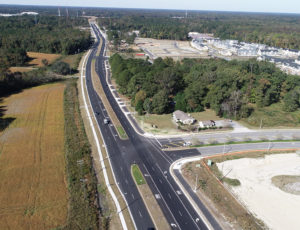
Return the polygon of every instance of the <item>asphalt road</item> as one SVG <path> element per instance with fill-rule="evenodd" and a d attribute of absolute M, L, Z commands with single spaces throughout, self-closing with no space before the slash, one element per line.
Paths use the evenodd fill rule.
<path fill-rule="evenodd" d="M 156 139 L 148 138 L 138 134 L 132 126 L 114 98 L 106 81 L 106 72 L 104 62 L 107 61 L 103 54 L 105 45 L 105 41 L 98 30 L 95 25 L 91 25 L 98 38 L 103 40 L 100 56 L 96 57 L 96 49 L 100 42 L 95 43 L 91 54 L 87 62 L 86 71 L 86 81 L 89 97 L 105 141 L 117 182 L 127 202 L 137 228 L 138 229 L 146 229 L 154 226 L 131 177 L 130 168 L 133 163 L 138 164 L 145 178 L 157 200 L 171 228 L 178 229 L 208 229 L 178 186 L 169 173 L 170 165 L 175 161 L 184 157 L 203 155 L 203 156 L 236 151 L 256 149 L 295 148 L 300 148 L 300 142 L 289 143 L 285 142 L 281 143 L 266 143 L 244 144 L 206 147 L 182 151 L 161 151 L 161 144 Z M 91 78 L 91 63 L 94 58 L 96 61 L 96 70 L 108 99 L 112 107 L 119 119 L 130 140 L 121 140 L 118 136 L 115 127 L 111 124 L 106 126 L 102 120 L 108 116 L 100 99 L 94 90 Z M 182 184 L 186 185 L 188 191 L 207 219 L 216 230 L 221 228 L 206 208 L 185 183 L 179 172 L 175 172 Z M 227 138 L 221 133 L 219 134 L 208 134 L 215 138 Z M 181 143 L 187 140 L 186 138 L 177 138 L 170 141 Z M 199 138 L 212 138 L 201 134 Z M 164 141 L 169 143 L 170 139 L 160 140 L 164 145 Z M 241 134 L 236 134 L 238 138 Z"/>
<path fill-rule="evenodd" d="M 124 194 L 135 222 L 137 229 L 146 229 L 154 226 L 132 180 L 130 172 L 130 166 L 134 163 L 138 164 L 148 183 L 153 194 L 159 194 L 158 202 L 170 225 L 175 229 L 207 229 L 206 225 L 200 220 L 195 222 L 200 218 L 185 196 L 181 195 L 179 187 L 169 174 L 169 167 L 173 161 L 160 148 L 157 142 L 154 140 L 146 138 L 136 133 L 120 108 L 108 87 L 105 76 L 105 69 L 103 53 L 105 44 L 103 43 L 99 57 L 95 56 L 98 43 L 94 43 L 93 50 L 88 59 L 86 69 L 86 83 L 91 102 L 93 108 L 104 137 L 112 164 L 113 170 L 122 192 Z M 124 141 L 119 138 L 115 129 L 112 125 L 104 125 L 103 119 L 108 116 L 99 97 L 96 94 L 91 81 L 91 64 L 93 59 L 96 59 L 96 70 L 108 99 L 111 105 L 119 119 L 129 138 L 129 140 Z M 92 25 L 97 37 L 105 42 L 96 27 Z"/>

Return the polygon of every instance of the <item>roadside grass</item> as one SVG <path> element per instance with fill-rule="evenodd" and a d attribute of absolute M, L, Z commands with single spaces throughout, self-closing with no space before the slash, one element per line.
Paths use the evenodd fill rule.
<path fill-rule="evenodd" d="M 138 185 L 142 185 L 146 183 L 144 178 L 138 166 L 137 165 L 133 165 L 131 166 L 132 174 L 135 180 Z"/>
<path fill-rule="evenodd" d="M 0 179 L 0 223 L 1 229 L 49 229 L 64 226 L 67 221 L 68 207 L 68 193 L 66 181 L 66 165 L 64 143 L 64 119 L 63 94 L 65 86 L 61 83 L 54 83 L 30 88 L 1 99 L 0 108 L 2 114 L 0 120 L 13 118 L 8 124 L 1 128 L 0 133 Z"/>
<path fill-rule="evenodd" d="M 69 64 L 72 69 L 77 70 L 81 59 L 84 53 L 83 52 L 81 53 L 76 54 L 72 55 L 69 55 L 62 57 L 60 61 L 64 62 Z"/>
<path fill-rule="evenodd" d="M 69 207 L 68 220 L 66 225 L 63 229 L 99 229 L 99 210 L 97 196 L 97 181 L 91 156 L 91 149 L 85 131 L 79 107 L 78 91 L 76 81 L 77 80 L 73 79 L 66 82 L 66 87 L 64 95 L 65 130 L 65 149 L 66 151 L 68 187 L 70 195 L 69 202 Z"/>
<path fill-rule="evenodd" d="M 95 60 L 96 59 L 92 60 L 92 79 L 95 90 L 101 99 L 108 114 L 118 134 L 121 139 L 128 139 L 128 137 L 118 118 L 115 113 L 110 104 L 103 89 L 103 87 L 98 76 L 98 75 L 95 70 Z M 102 76 L 100 77 L 104 77 L 106 76 Z"/>
<path fill-rule="evenodd" d="M 296 112 L 287 112 L 283 111 L 283 103 L 277 103 L 270 106 L 262 108 L 255 108 L 254 112 L 250 115 L 250 117 L 242 119 L 238 122 L 240 122 L 244 125 L 250 128 L 259 128 L 261 123 L 262 124 L 262 128 L 291 128 L 300 127 L 300 110 L 294 111 Z"/>
<path fill-rule="evenodd" d="M 201 161 L 188 163 L 182 167 L 182 173 L 185 179 L 191 187 L 194 187 L 195 181 L 195 176 L 198 175 L 198 181 L 197 194 L 199 198 L 209 209 L 218 219 L 219 223 L 224 227 L 238 229 L 264 229 L 265 227 L 262 221 L 256 218 L 243 207 L 233 196 L 221 183 L 228 182 L 236 186 L 240 183 L 238 180 L 227 178 L 223 178 L 223 181 L 221 182 L 223 175 L 220 173 L 215 164 L 216 160 L 217 159 L 221 161 L 221 157 L 219 158 L 208 158 L 214 162 L 211 168 L 210 172 L 205 165 L 208 159 L 202 159 Z M 230 156 L 225 156 L 224 159 L 227 157 L 232 157 L 232 158 L 236 157 L 232 155 Z M 253 154 L 262 155 L 262 153 L 253 152 L 255 153 Z M 202 167 L 195 167 L 200 164 Z"/>

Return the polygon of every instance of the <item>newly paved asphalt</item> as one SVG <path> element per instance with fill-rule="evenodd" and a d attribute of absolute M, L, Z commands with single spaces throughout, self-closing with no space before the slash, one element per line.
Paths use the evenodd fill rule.
<path fill-rule="evenodd" d="M 138 229 L 146 229 L 154 226 L 152 221 L 144 205 L 132 179 L 130 171 L 130 167 L 134 163 L 138 164 L 145 178 L 157 200 L 171 228 L 178 229 L 208 229 L 190 203 L 180 190 L 177 184 L 169 174 L 170 165 L 176 160 L 185 157 L 200 155 L 212 155 L 218 153 L 224 153 L 241 150 L 300 147 L 300 142 L 290 143 L 264 143 L 233 145 L 205 147 L 197 149 L 182 151 L 162 151 L 161 146 L 155 139 L 147 138 L 141 135 L 137 134 L 115 100 L 106 81 L 106 76 L 103 53 L 105 44 L 105 40 L 94 25 L 91 25 L 98 38 L 104 40 L 101 50 L 100 56 L 96 58 L 96 49 L 100 42 L 95 43 L 91 54 L 87 62 L 86 71 L 86 81 L 89 97 L 105 141 L 117 182 L 128 204 L 137 228 Z M 130 140 L 123 140 L 119 139 L 115 128 L 112 124 L 104 126 L 103 119 L 108 116 L 101 101 L 93 87 L 91 77 L 91 63 L 94 58 L 96 61 L 96 71 L 100 79 L 108 99 L 113 109 L 118 117 Z M 215 229 L 221 229 L 221 228 L 202 203 L 193 193 L 181 176 L 180 173 L 175 171 L 181 182 L 186 186 L 188 191 L 203 213 L 214 228 Z M 176 141 L 185 141 L 180 138 Z"/>
<path fill-rule="evenodd" d="M 121 190 L 125 196 L 136 225 L 138 229 L 146 229 L 154 226 L 138 193 L 130 174 L 130 166 L 134 163 L 138 164 L 147 181 L 153 193 L 157 195 L 157 200 L 170 225 L 172 224 L 174 229 L 207 229 L 205 224 L 201 220 L 197 222 L 195 220 L 200 218 L 184 195 L 178 192 L 180 189 L 169 174 L 169 168 L 172 161 L 159 147 L 158 143 L 154 140 L 148 139 L 137 134 L 119 107 L 108 87 L 105 77 L 105 70 L 103 53 L 104 49 L 104 42 L 102 46 L 100 56 L 96 57 L 96 48 L 99 44 L 95 43 L 91 54 L 87 62 L 86 71 L 86 81 L 89 97 L 101 130 L 105 140 L 113 169 Z M 112 107 L 117 115 L 130 140 L 120 140 L 114 127 L 110 125 L 104 125 L 103 119 L 108 116 L 99 97 L 96 94 L 91 81 L 91 64 L 93 59 L 96 59 L 96 69 L 108 99 Z M 92 25 L 97 37 L 104 40 L 98 32 L 96 27 Z"/>

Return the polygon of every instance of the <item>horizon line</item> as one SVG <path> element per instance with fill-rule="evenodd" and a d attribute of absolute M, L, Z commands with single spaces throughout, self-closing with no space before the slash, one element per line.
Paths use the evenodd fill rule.
<path fill-rule="evenodd" d="M 248 13 L 267 14 L 283 14 L 300 15 L 300 12 L 296 13 L 297 12 L 275 12 L 255 11 L 242 11 L 244 10 L 239 11 L 221 10 L 208 10 L 182 9 L 178 9 L 158 8 L 136 8 L 126 7 L 122 7 L 104 6 L 106 7 L 100 6 L 82 6 L 74 5 L 70 6 L 62 5 L 46 5 L 40 4 L 42 5 L 13 4 L 0 4 L 0 6 L 22 6 L 41 7 L 58 7 L 69 8 L 67 7 L 76 8 L 93 8 L 112 9 L 118 9 L 123 10 L 121 9 L 128 10 L 159 10 L 164 11 L 162 10 L 173 11 L 183 11 L 202 12 L 211 12 L 230 13 Z"/>

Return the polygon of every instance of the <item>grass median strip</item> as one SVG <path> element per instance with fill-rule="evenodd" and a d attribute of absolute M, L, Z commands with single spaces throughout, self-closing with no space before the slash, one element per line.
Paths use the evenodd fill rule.
<path fill-rule="evenodd" d="M 115 113 L 110 104 L 103 89 L 103 87 L 98 76 L 98 75 L 95 70 L 95 60 L 93 60 L 92 63 L 92 79 L 95 90 L 101 99 L 108 114 L 113 124 L 116 128 L 116 130 L 118 134 L 121 139 L 128 139 L 128 137 L 118 118 Z M 104 76 L 99 76 L 102 77 L 106 77 Z"/>
<path fill-rule="evenodd" d="M 146 184 L 145 180 L 138 166 L 137 165 L 133 165 L 132 168 L 132 173 L 135 180 L 137 184 L 137 185 L 141 185 Z"/>
<path fill-rule="evenodd" d="M 138 165 L 135 164 L 131 166 L 131 172 L 137 186 L 137 188 L 150 215 L 155 226 L 155 229 L 161 230 L 165 230 L 170 229 L 170 227 L 164 215 L 151 190 L 139 168 Z"/>

